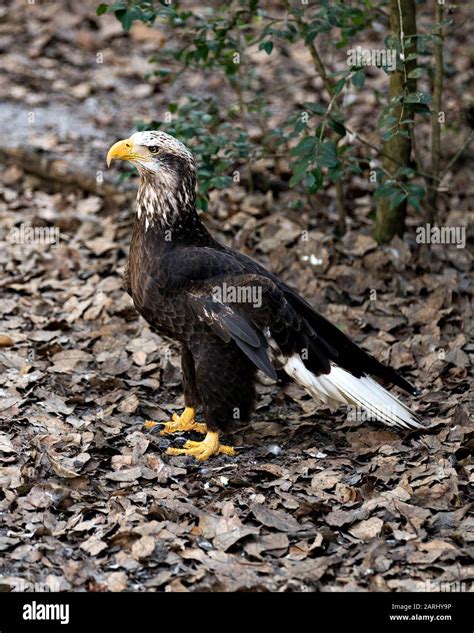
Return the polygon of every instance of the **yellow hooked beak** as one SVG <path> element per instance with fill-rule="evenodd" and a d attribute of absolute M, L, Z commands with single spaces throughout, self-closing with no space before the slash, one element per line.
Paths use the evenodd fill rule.
<path fill-rule="evenodd" d="M 109 168 L 111 163 L 114 159 L 126 160 L 143 159 L 144 157 L 140 154 L 134 151 L 134 145 L 132 140 L 130 138 L 121 140 L 112 145 L 107 154 L 106 161 Z"/>

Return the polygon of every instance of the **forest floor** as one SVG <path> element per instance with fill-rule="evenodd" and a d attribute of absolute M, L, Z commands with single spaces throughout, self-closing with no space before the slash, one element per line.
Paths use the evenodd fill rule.
<path fill-rule="evenodd" d="M 251 423 L 225 439 L 239 448 L 237 457 L 217 457 L 204 464 L 163 454 L 170 441 L 144 429 L 145 420 L 165 421 L 182 408 L 178 346 L 154 333 L 136 313 L 121 281 L 131 232 L 135 179 L 120 187 L 114 174 L 107 176 L 109 191 L 86 191 L 32 175 L 29 164 L 1 165 L 0 206 L 0 483 L 0 589 L 10 590 L 37 582 L 54 590 L 371 591 L 437 590 L 441 581 L 472 588 L 474 521 L 469 513 L 473 425 L 469 418 L 470 370 L 474 348 L 470 341 L 469 250 L 452 245 L 417 245 L 414 232 L 421 219 L 410 214 L 406 236 L 380 249 L 370 236 L 373 184 L 359 177 L 347 186 L 349 232 L 340 240 L 334 236 L 335 210 L 331 191 L 322 192 L 313 208 L 291 209 L 294 190 L 248 192 L 240 185 L 213 194 L 205 222 L 217 237 L 253 256 L 302 293 L 314 306 L 383 362 L 389 363 L 420 390 L 421 396 L 409 403 L 430 427 L 423 431 L 397 432 L 340 409 L 336 414 L 318 406 L 297 387 L 260 379 L 257 410 Z M 131 131 L 136 119 L 156 116 L 181 87 L 146 83 L 143 76 L 160 32 L 136 28 L 127 40 L 112 17 L 95 18 L 93 2 L 40 6 L 16 1 L 1 9 L 0 48 L 3 54 L 0 115 L 6 147 L 22 148 L 90 175 L 102 170 L 108 146 Z M 466 152 L 449 176 L 449 190 L 441 199 L 444 225 L 467 225 L 469 178 Z M 462 54 L 467 42 L 458 34 L 459 70 L 446 97 L 454 109 L 467 71 Z M 61 232 L 54 244 L 28 239 L 28 226 L 55 226 Z M 296 102 L 319 90 L 317 80 L 291 86 Z M 368 91 L 354 110 L 354 125 L 366 118 L 373 108 Z M 288 59 L 288 82 L 300 62 L 299 56 Z M 271 62 L 265 70 L 269 87 L 278 69 Z M 458 136 L 453 134 L 444 162 L 454 154 Z M 27 227 L 20 244 L 11 228 Z M 97 52 L 103 52 L 107 63 L 96 64 Z M 290 103 L 284 91 L 274 99 Z"/>

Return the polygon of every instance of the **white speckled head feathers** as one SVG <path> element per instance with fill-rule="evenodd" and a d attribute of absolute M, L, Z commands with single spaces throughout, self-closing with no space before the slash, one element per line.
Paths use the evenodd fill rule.
<path fill-rule="evenodd" d="M 137 197 L 137 213 L 139 218 L 144 217 L 146 231 L 149 226 L 160 226 L 162 230 L 180 225 L 184 217 L 196 215 L 195 206 L 196 170 L 193 155 L 181 141 L 161 131 L 135 132 L 129 139 L 140 153 L 145 146 L 149 150 L 150 155 L 146 162 L 141 162 L 137 167 L 142 176 Z"/>
<path fill-rule="evenodd" d="M 153 147 L 157 148 L 159 153 L 166 152 L 176 155 L 188 160 L 190 163 L 194 164 L 194 159 L 192 154 L 182 142 L 170 135 L 161 131 L 144 131 L 134 133 L 130 138 L 133 142 L 135 146 Z"/>

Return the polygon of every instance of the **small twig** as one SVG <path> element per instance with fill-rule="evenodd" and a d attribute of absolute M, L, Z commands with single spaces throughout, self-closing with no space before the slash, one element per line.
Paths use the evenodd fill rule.
<path fill-rule="evenodd" d="M 385 153 L 382 148 L 370 142 L 357 132 L 345 125 L 347 131 L 363 144 L 372 149 L 379 155 L 389 159 L 393 162 L 400 166 L 406 166 L 405 164 L 397 160 L 396 158 Z M 416 174 L 426 178 L 430 178 L 432 176 L 417 166 Z"/>
<path fill-rule="evenodd" d="M 330 101 L 327 109 L 324 115 L 323 120 L 321 126 L 320 137 L 319 135 L 320 140 L 322 140 L 325 127 L 331 111 L 333 107 L 338 95 L 334 93 Z"/>
<path fill-rule="evenodd" d="M 328 94 L 330 101 L 326 115 L 327 116 L 330 109 L 338 110 L 337 99 L 338 95 L 335 91 L 335 88 L 328 76 L 320 55 L 313 41 L 307 45 L 314 66 L 319 75 Z M 339 180 L 335 182 L 336 204 L 338 215 L 338 233 L 344 234 L 346 227 L 344 196 L 343 182 Z M 296 14 L 294 18 L 301 35 L 303 35 L 306 25 L 300 15 Z M 284 0 L 285 9 L 290 13 L 292 8 L 290 4 L 289 0 Z"/>
<path fill-rule="evenodd" d="M 439 180 L 442 182 L 449 171 L 454 164 L 462 153 L 472 141 L 474 134 L 472 130 L 462 145 L 458 149 L 454 156 L 449 162 L 442 174 Z"/>
<path fill-rule="evenodd" d="M 412 125 L 410 128 L 411 143 L 412 145 L 413 154 L 417 168 L 417 172 L 422 175 L 423 171 L 422 159 L 418 148 L 416 138 L 415 129 Z"/>
<path fill-rule="evenodd" d="M 388 18 L 390 17 L 388 13 L 382 8 L 374 6 L 373 9 L 376 13 L 379 13 L 385 17 Z"/>
<path fill-rule="evenodd" d="M 404 38 L 405 36 L 404 31 L 403 18 L 403 14 L 401 6 L 401 0 L 397 0 L 399 16 L 400 28 L 400 37 L 401 55 L 403 62 L 403 67 L 405 83 L 406 86 L 407 80 L 406 64 L 405 47 Z M 403 106 L 402 109 L 403 111 Z"/>
<path fill-rule="evenodd" d="M 346 217 L 344 201 L 344 193 L 342 183 L 339 179 L 335 184 L 336 196 L 336 206 L 338 217 L 338 231 L 339 235 L 343 235 L 346 231 Z"/>
<path fill-rule="evenodd" d="M 405 35 L 404 32 L 403 19 L 403 15 L 401 7 L 401 0 L 397 0 L 399 16 L 400 28 L 400 37 L 401 57 L 403 62 L 404 84 L 404 90 L 406 94 L 407 82 L 408 84 L 406 65 L 405 44 L 404 39 Z M 404 101 L 401 102 L 400 114 L 397 125 L 397 130 L 400 128 L 404 113 Z"/>
<path fill-rule="evenodd" d="M 453 27 L 445 32 L 445 36 L 449 36 L 450 35 L 456 30 L 463 27 L 469 23 L 473 18 L 474 17 L 470 16 L 467 19 L 462 22 L 453 25 Z"/>
<path fill-rule="evenodd" d="M 319 76 L 317 73 L 313 75 L 309 75 L 298 79 L 292 80 L 292 86 L 297 84 L 304 83 Z M 272 93 L 279 94 L 281 90 L 288 87 L 288 81 L 285 81 L 272 88 Z M 258 96 L 252 99 L 247 99 L 246 102 L 247 106 L 256 102 L 262 97 Z M 238 106 L 240 102 L 236 101 L 230 103 L 229 106 L 231 108 Z"/>
<path fill-rule="evenodd" d="M 327 73 L 319 53 L 313 41 L 307 45 L 309 51 L 313 61 L 313 64 L 318 74 L 321 78 L 324 86 L 330 98 L 332 98 L 334 91 L 334 87 L 327 75 Z M 295 15 L 295 21 L 301 34 L 303 36 L 306 24 L 299 15 Z M 288 12 L 291 12 L 292 8 L 288 0 L 284 0 L 284 4 Z"/>

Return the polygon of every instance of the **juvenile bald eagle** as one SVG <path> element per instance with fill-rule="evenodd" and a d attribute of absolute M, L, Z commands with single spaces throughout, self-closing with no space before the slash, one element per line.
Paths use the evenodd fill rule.
<path fill-rule="evenodd" d="M 203 225 L 196 211 L 196 169 L 192 154 L 180 141 L 160 131 L 135 132 L 130 138 L 115 143 L 108 152 L 107 165 L 114 159 L 128 160 L 138 168 L 140 176 L 135 219 L 125 282 L 137 310 L 156 332 L 181 343 L 185 411 L 164 426 L 162 433 L 196 430 L 206 435 L 202 442 L 188 441 L 183 448 L 167 449 L 171 455 L 187 454 L 202 460 L 219 453 L 234 455 L 234 448 L 220 444 L 219 432 L 228 428 L 235 420 L 247 421 L 254 402 L 257 369 L 275 379 L 280 368 L 322 403 L 330 405 L 355 405 L 390 426 L 419 427 L 420 422 L 405 405 L 373 379 L 370 375 L 383 379 L 413 394 L 416 390 L 392 369 L 383 365 L 355 344 L 341 331 L 322 316 L 294 290 L 251 258 L 218 243 Z M 203 411 L 205 424 L 196 423 L 195 416 L 199 406 Z"/>

